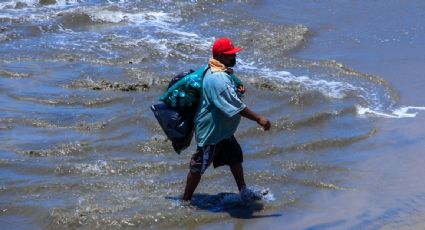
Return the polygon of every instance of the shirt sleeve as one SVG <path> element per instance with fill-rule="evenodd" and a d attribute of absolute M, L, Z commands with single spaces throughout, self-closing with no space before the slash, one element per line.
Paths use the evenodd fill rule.
<path fill-rule="evenodd" d="M 235 90 L 230 83 L 224 83 L 223 81 L 221 89 L 215 96 L 212 101 L 215 106 L 229 117 L 231 117 L 237 114 L 245 108 L 246 106 L 239 98 Z"/>

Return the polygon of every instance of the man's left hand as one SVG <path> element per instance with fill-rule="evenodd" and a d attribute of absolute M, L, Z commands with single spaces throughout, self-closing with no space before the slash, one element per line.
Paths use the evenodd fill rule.
<path fill-rule="evenodd" d="M 246 90 L 245 89 L 243 85 L 239 85 L 238 87 L 237 85 L 237 90 L 239 93 L 244 94 Z"/>

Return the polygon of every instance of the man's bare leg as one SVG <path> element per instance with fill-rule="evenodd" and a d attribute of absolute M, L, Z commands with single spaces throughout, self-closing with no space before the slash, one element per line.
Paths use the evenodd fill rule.
<path fill-rule="evenodd" d="M 241 163 L 238 163 L 231 166 L 230 167 L 232 173 L 238 187 L 238 190 L 241 191 L 246 185 L 244 179 L 243 168 Z"/>
<path fill-rule="evenodd" d="M 184 202 L 185 201 L 187 201 L 191 200 L 193 194 L 196 188 L 199 183 L 201 178 L 201 174 L 199 172 L 197 173 L 193 173 L 189 171 L 188 175 L 187 176 L 187 180 L 185 190 L 183 197 Z"/>

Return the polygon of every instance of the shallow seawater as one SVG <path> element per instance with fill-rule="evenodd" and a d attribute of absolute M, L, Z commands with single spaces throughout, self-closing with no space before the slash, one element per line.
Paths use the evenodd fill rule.
<path fill-rule="evenodd" d="M 0 226 L 12 229 L 78 229 L 189 228 L 212 229 L 220 228 L 275 229 L 378 229 L 421 228 L 425 212 L 425 186 L 421 179 L 425 133 L 423 129 L 425 102 L 422 87 L 425 83 L 421 77 L 425 23 L 420 11 L 425 7 L 421 1 L 406 3 L 379 1 L 368 3 L 342 1 L 338 3 L 275 1 L 68 1 L 7 0 L 0 3 Z M 170 78 L 177 73 L 200 67 L 207 62 L 213 41 L 219 36 L 229 36 L 242 48 L 235 71 L 247 88 L 245 103 L 271 120 L 273 129 L 265 133 L 253 122 L 243 119 L 236 135 L 244 151 L 244 166 L 246 181 L 256 191 L 267 189 L 271 192 L 263 200 L 250 203 L 241 202 L 230 171 L 225 167 L 208 169 L 195 193 L 192 203 L 181 202 L 190 157 L 195 149 L 195 143 L 180 155 L 175 154 L 149 108 L 164 91 Z"/>

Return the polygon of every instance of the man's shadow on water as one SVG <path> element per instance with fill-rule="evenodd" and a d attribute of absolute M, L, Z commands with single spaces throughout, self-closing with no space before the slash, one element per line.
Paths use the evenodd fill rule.
<path fill-rule="evenodd" d="M 220 193 L 215 195 L 200 193 L 202 194 L 194 194 L 190 203 L 190 206 L 194 207 L 200 210 L 204 210 L 217 213 L 222 212 L 227 212 L 231 216 L 235 218 L 244 219 L 262 218 L 271 217 L 277 217 L 282 216 L 281 214 L 259 215 L 255 215 L 255 212 L 258 212 L 264 209 L 264 204 L 260 201 L 254 201 L 247 203 L 242 202 L 240 199 L 239 194 L 231 193 Z M 166 199 L 181 200 L 181 197 L 166 197 Z"/>

